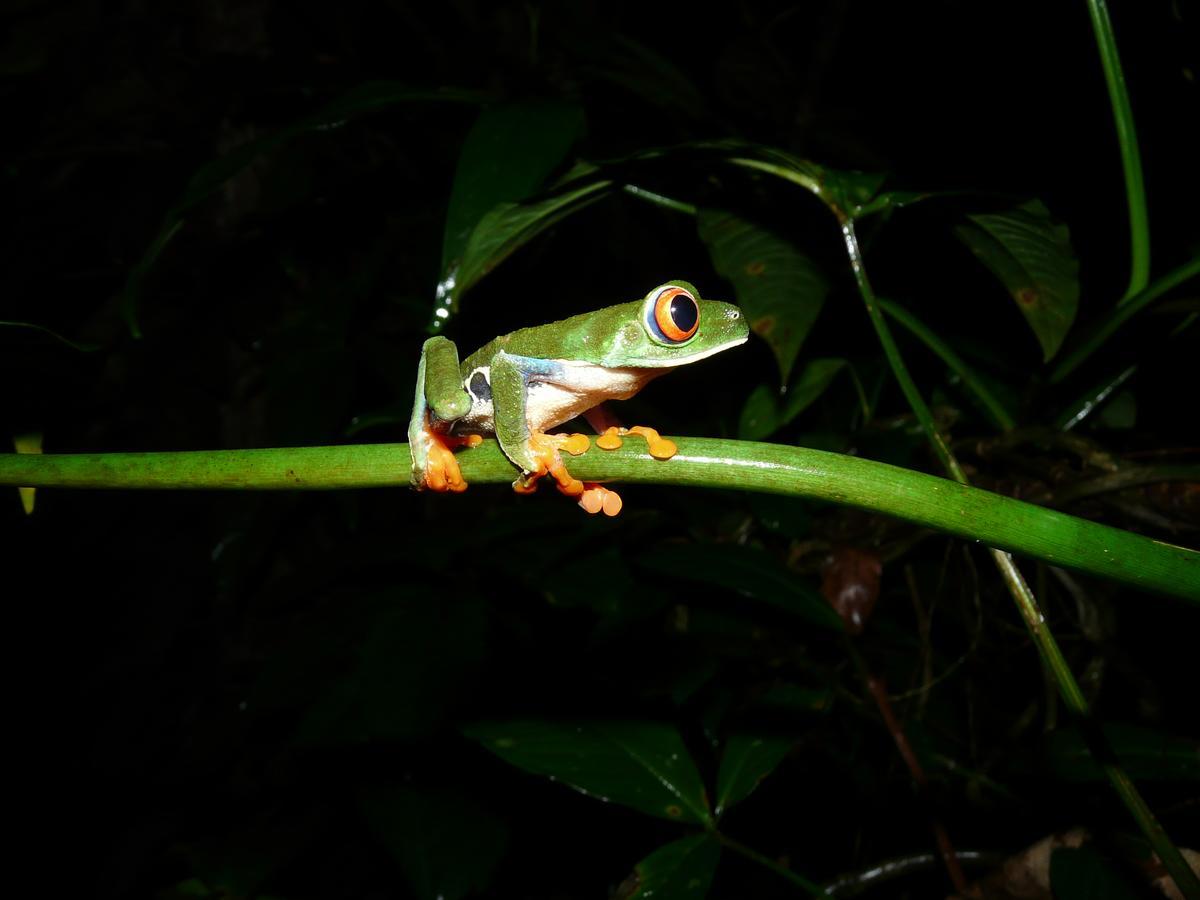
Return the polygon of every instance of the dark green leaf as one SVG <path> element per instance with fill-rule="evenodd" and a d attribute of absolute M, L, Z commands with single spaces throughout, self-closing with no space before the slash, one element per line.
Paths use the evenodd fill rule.
<path fill-rule="evenodd" d="M 908 192 L 898 192 L 890 196 L 890 201 L 885 201 L 878 193 L 886 177 L 883 173 L 830 169 L 778 148 L 735 141 L 701 142 L 695 146 L 726 152 L 736 164 L 770 173 L 807 188 L 835 212 L 852 218 L 882 209 L 889 205 L 900 206 L 923 198 L 927 195 Z"/>
<path fill-rule="evenodd" d="M 969 216 L 974 225 L 961 225 L 954 232 L 1003 284 L 1012 296 L 1041 344 L 1045 361 L 1051 359 L 1060 347 L 1075 318 L 1079 297 L 1078 265 L 1072 250 L 1067 226 L 1053 222 L 1045 205 L 1035 199 L 1005 213 Z"/>
<path fill-rule="evenodd" d="M 354 88 L 315 112 L 270 135 L 254 140 L 235 148 L 226 155 L 205 164 L 190 178 L 181 195 L 167 212 L 157 233 L 139 261 L 132 267 L 121 292 L 120 309 L 133 337 L 141 337 L 137 316 L 144 281 L 160 255 L 182 226 L 186 214 L 259 156 L 284 144 L 296 137 L 309 132 L 329 130 L 341 126 L 350 118 L 401 103 L 422 102 L 479 102 L 484 98 L 476 93 L 452 90 L 437 91 L 419 90 L 393 82 L 370 82 Z"/>
<path fill-rule="evenodd" d="M 719 817 L 729 808 L 749 795 L 765 777 L 773 771 L 784 758 L 793 744 L 791 740 L 777 737 L 746 735 L 733 735 L 726 743 L 722 757 L 718 777 L 715 812 Z"/>
<path fill-rule="evenodd" d="M 834 170 L 823 168 L 822 186 L 827 200 L 851 217 L 856 217 L 863 206 L 877 199 L 877 195 L 886 177 L 883 173 L 842 170 Z M 894 195 L 901 199 L 908 195 Z"/>
<path fill-rule="evenodd" d="M 787 383 L 792 367 L 804 341 L 815 323 L 829 290 L 829 284 L 817 264 L 788 241 L 766 229 L 725 211 L 701 210 L 698 220 L 699 235 L 709 249 L 715 269 L 733 285 L 736 300 L 747 316 L 753 330 L 769 344 L 776 358 L 781 374 L 781 384 Z"/>
<path fill-rule="evenodd" d="M 486 214 L 499 204 L 520 202 L 538 191 L 584 130 L 584 117 L 580 106 L 566 103 L 529 101 L 491 106 L 482 112 L 467 137 L 459 158 L 448 208 L 443 245 L 442 268 L 443 274 L 460 258 L 475 227 Z"/>
<path fill-rule="evenodd" d="M 701 900 L 707 895 L 720 855 L 720 846 L 709 834 L 700 834 L 676 840 L 656 850 L 636 865 L 633 874 L 620 887 L 615 896 L 619 900 Z"/>
<path fill-rule="evenodd" d="M 916 203 L 935 198 L 953 196 L 950 192 L 891 191 L 877 195 L 860 205 L 854 211 L 854 218 L 861 219 L 877 213 L 883 213 L 887 214 L 893 211 Z"/>
<path fill-rule="evenodd" d="M 598 799 L 619 803 L 648 814 L 670 820 L 700 824 L 712 823 L 706 795 L 698 772 L 677 731 L 671 726 L 650 722 L 597 722 L 559 723 L 529 720 L 480 724 L 465 729 L 465 733 L 508 762 L 527 771 L 552 777 Z"/>
<path fill-rule="evenodd" d="M 1104 734 L 1125 771 L 1135 780 L 1200 782 L 1200 743 L 1135 725 L 1125 724 L 1104 725 Z M 1107 778 L 1087 749 L 1082 737 L 1076 729 L 1064 728 L 1049 735 L 1046 751 L 1048 764 L 1053 772 L 1062 779 L 1077 782 L 1103 781 Z"/>
<path fill-rule="evenodd" d="M 663 53 L 658 46 L 649 47 L 627 36 L 618 34 L 610 40 L 584 45 L 579 49 L 590 59 L 585 71 L 593 76 L 610 82 L 630 91 L 641 101 L 647 102 L 668 110 L 673 114 L 680 113 L 699 119 L 706 113 L 704 96 L 686 74 L 672 63 L 669 55 Z"/>
<path fill-rule="evenodd" d="M 1093 846 L 1086 845 L 1078 848 L 1060 847 L 1053 849 L 1050 860 L 1050 884 L 1054 900 L 1134 900 L 1142 895 L 1125 880 L 1119 870 Z"/>
<path fill-rule="evenodd" d="M 344 670 L 322 682 L 300 726 L 298 739 L 304 743 L 327 744 L 356 743 L 374 739 L 405 740 L 430 733 L 453 712 L 455 703 L 470 689 L 473 673 L 484 655 L 488 607 L 480 599 L 460 598 L 449 600 L 438 590 L 385 592 L 378 599 L 357 601 L 371 608 L 354 627 L 358 633 L 350 637 L 353 656 Z M 293 657 L 277 661 L 261 688 L 268 703 L 270 694 L 286 692 L 289 677 L 293 682 L 309 676 L 300 670 L 304 660 Z M 322 635 L 305 635 L 295 649 L 299 653 Z"/>
<path fill-rule="evenodd" d="M 820 358 L 809 361 L 784 395 L 767 385 L 760 385 L 752 391 L 743 407 L 739 420 L 738 435 L 742 440 L 759 441 L 765 439 L 789 423 L 823 394 L 839 371 L 846 365 L 846 360 L 838 358 Z"/>
<path fill-rule="evenodd" d="M 505 823 L 465 795 L 452 789 L 422 790 L 405 786 L 389 786 L 362 794 L 359 805 L 373 832 L 400 866 L 413 893 L 420 900 L 455 900 L 488 888 L 493 871 L 503 856 L 508 837 Z"/>
<path fill-rule="evenodd" d="M 602 197 L 611 186 L 608 180 L 586 180 L 581 184 L 570 185 L 542 199 L 522 204 L 502 203 L 491 209 L 479 222 L 471 233 L 458 265 L 447 273 L 439 290 L 439 317 L 457 310 L 458 297 L 519 248 L 546 229 Z"/>
<path fill-rule="evenodd" d="M 792 572 L 774 557 L 757 548 L 732 544 L 681 544 L 661 546 L 637 560 L 643 567 L 666 575 L 673 579 L 683 579 L 721 587 L 769 604 L 814 623 L 836 631 L 842 631 L 842 621 L 820 594 L 798 575 Z"/>

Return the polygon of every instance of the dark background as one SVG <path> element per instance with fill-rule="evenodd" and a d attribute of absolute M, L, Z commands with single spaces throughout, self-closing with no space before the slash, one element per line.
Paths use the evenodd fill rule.
<path fill-rule="evenodd" d="M 439 271 L 444 220 L 459 151 L 478 105 L 400 104 L 265 153 L 197 209 L 146 280 L 136 341 L 118 312 L 120 290 L 192 173 L 208 160 L 290 124 L 346 90 L 375 79 L 476 90 L 496 99 L 551 98 L 578 102 L 588 128 L 574 155 L 595 160 L 693 139 L 738 137 L 784 148 L 836 168 L 886 171 L 892 188 L 978 192 L 972 206 L 913 208 L 870 237 L 872 274 L 881 292 L 900 294 L 1023 399 L 1028 423 L 1126 361 L 1139 360 L 1136 427 L 1091 433 L 1105 447 L 1140 454 L 1194 446 L 1195 338 L 1166 342 L 1170 320 L 1141 321 L 1061 394 L 1036 386 L 1041 353 L 1009 300 L 953 240 L 948 225 L 964 210 L 1036 195 L 1068 226 L 1081 266 L 1080 322 L 1093 320 L 1119 298 L 1129 275 L 1125 200 L 1112 118 L 1084 3 L 819 3 L 805 4 L 500 3 L 4 2 L 1 63 L 5 118 L 0 318 L 40 324 L 101 349 L 82 353 L 35 332 L 0 329 L 6 429 L 42 431 L 47 451 L 184 450 L 402 440 L 402 420 L 346 435 L 357 416 L 405 416 Z M 930 844 L 906 776 L 838 643 L 725 592 L 664 583 L 635 563 L 662 540 L 752 541 L 783 559 L 803 540 L 894 546 L 897 524 L 722 494 L 630 487 L 620 521 L 592 521 L 548 491 L 531 499 L 482 486 L 454 499 L 391 491 L 260 495 L 42 491 L 29 519 L 11 497 L 3 512 L 9 641 L 16 646 L 8 735 L 23 759 L 13 778 L 32 790 L 26 827 L 47 892 L 69 871 L 100 896 L 163 896 L 190 879 L 232 896 L 417 896 L 372 797 L 413 789 L 444 809 L 462 801 L 508 843 L 485 896 L 605 896 L 645 854 L 681 832 L 510 768 L 458 734 L 457 726 L 481 717 L 643 716 L 675 720 L 711 775 L 713 737 L 772 685 L 838 685 L 841 709 L 794 725 L 798 748 L 733 822 L 745 841 L 821 880 Z M 1034 651 L 984 555 L 927 535 L 885 572 L 874 664 L 906 687 L 916 653 L 906 584 L 945 592 L 940 668 L 967 654 L 912 722 L 931 759 L 951 756 L 1001 788 L 938 769 L 949 826 L 960 846 L 1009 851 L 1077 822 L 1117 836 L 1133 830 L 1101 783 L 1065 783 L 1039 761 L 1042 734 L 1057 725 Z M 468 293 L 449 331 L 465 352 L 506 330 L 633 298 L 665 278 L 688 277 L 708 296 L 726 293 L 688 219 L 617 196 L 538 239 Z M 1042 571 L 1040 583 L 1073 664 L 1106 717 L 1194 738 L 1194 614 L 1179 603 L 1085 580 L 1085 594 L 1108 624 L 1084 636 L 1078 598 Z M 1196 143 L 1195 10 L 1181 3 L 1112 4 L 1143 153 L 1157 274 L 1198 252 Z M 632 405 L 667 432 L 727 436 L 751 387 L 772 377 L 770 353 L 756 342 L 737 363 L 664 378 Z M 745 194 L 839 274 L 810 348 L 870 363 L 878 353 L 824 210 L 761 197 Z M 918 437 L 846 422 L 855 395 L 837 388 L 793 440 L 935 470 Z M 719 869 L 714 896 L 785 896 L 787 885 L 735 858 Z M 1195 784 L 1148 787 L 1172 831 L 1195 827 Z M 1193 547 L 1195 534 L 1107 507 L 1091 514 Z M 913 350 L 918 382 L 935 392 L 944 372 Z M 895 387 L 884 387 L 879 420 L 906 414 Z M 984 473 L 1015 491 L 1027 472 Z M 914 895 L 945 892 L 936 870 Z M 955 438 L 987 433 L 967 414 Z"/>

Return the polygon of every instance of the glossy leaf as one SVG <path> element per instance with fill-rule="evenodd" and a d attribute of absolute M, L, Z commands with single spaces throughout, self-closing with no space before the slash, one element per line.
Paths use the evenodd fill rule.
<path fill-rule="evenodd" d="M 1079 847 L 1056 847 L 1050 857 L 1049 875 L 1051 892 L 1055 900 L 1133 900 L 1143 895 L 1122 877 L 1122 873 L 1093 846 L 1087 845 Z"/>
<path fill-rule="evenodd" d="M 735 164 L 774 175 L 810 190 L 833 211 L 854 218 L 890 207 L 897 207 L 923 199 L 929 195 L 910 192 L 899 192 L 889 195 L 880 195 L 879 191 L 886 177 L 883 173 L 831 169 L 778 148 L 735 141 L 704 142 L 698 146 L 726 151 Z"/>
<path fill-rule="evenodd" d="M 186 214 L 261 155 L 283 145 L 302 134 L 329 130 L 342 126 L 353 117 L 403 103 L 422 102 L 441 102 L 472 103 L 482 101 L 482 95 L 473 92 L 450 90 L 435 91 L 416 89 L 394 82 L 381 81 L 367 83 L 352 89 L 311 114 L 272 134 L 250 141 L 203 165 L 192 175 L 180 196 L 166 213 L 157 233 L 140 259 L 130 270 L 120 296 L 120 309 L 133 337 L 141 337 L 138 321 L 138 308 L 145 280 L 164 250 L 181 228 Z"/>
<path fill-rule="evenodd" d="M 931 199 L 954 196 L 954 192 L 900 191 L 891 191 L 878 194 L 859 205 L 853 212 L 855 218 L 860 219 L 879 213 L 889 214 L 898 209 Z"/>
<path fill-rule="evenodd" d="M 558 222 L 604 196 L 613 183 L 602 179 L 583 179 L 543 198 L 525 203 L 500 203 L 485 214 L 471 233 L 458 265 L 447 272 L 440 287 L 438 316 L 444 318 L 456 309 L 460 296 L 514 252 L 533 238 Z"/>
<path fill-rule="evenodd" d="M 682 579 L 721 587 L 773 606 L 811 622 L 838 632 L 842 631 L 841 620 L 809 582 L 787 568 L 773 556 L 758 548 L 732 544 L 682 544 L 663 545 L 638 559 L 639 564 L 649 570 L 662 573 L 674 580 Z"/>
<path fill-rule="evenodd" d="M 752 328 L 771 347 L 779 367 L 781 384 L 786 383 L 801 347 L 816 321 L 829 291 L 828 281 L 816 263 L 787 240 L 763 227 L 722 210 L 700 210 L 697 228 L 711 255 L 715 269 L 733 285 L 736 301 L 746 314 Z"/>
<path fill-rule="evenodd" d="M 699 834 L 671 842 L 653 852 L 636 865 L 633 873 L 621 886 L 615 894 L 616 900 L 700 900 L 707 895 L 720 855 L 720 845 L 709 834 Z"/>
<path fill-rule="evenodd" d="M 462 793 L 451 789 L 421 790 L 406 786 L 389 786 L 382 789 L 375 788 L 360 797 L 359 806 L 375 836 L 400 866 L 413 895 L 420 900 L 455 900 L 486 889 L 507 845 L 507 828 L 499 818 Z"/>
<path fill-rule="evenodd" d="M 961 225 L 954 231 L 981 262 L 1004 284 L 1034 332 L 1043 350 L 1044 361 L 1051 359 L 1060 347 L 1075 318 L 1079 296 L 1078 265 L 1072 250 L 1067 226 L 1054 222 L 1045 206 L 1039 201 L 1033 200 L 1005 213 L 969 216 L 974 225 Z"/>
<path fill-rule="evenodd" d="M 449 201 L 443 245 L 442 268 L 443 273 L 461 256 L 475 227 L 486 214 L 500 203 L 519 202 L 537 192 L 583 132 L 585 126 L 582 108 L 571 103 L 530 101 L 496 105 L 483 109 L 466 139 L 460 154 Z"/>
<path fill-rule="evenodd" d="M 479 724 L 465 729 L 465 733 L 508 762 L 527 771 L 552 777 L 600 800 L 619 803 L 656 817 L 698 824 L 711 824 L 706 794 L 695 765 L 675 728 L 661 723 L 628 721 L 561 723 L 527 720 Z"/>
<path fill-rule="evenodd" d="M 792 421 L 821 396 L 846 364 L 845 359 L 833 358 L 820 358 L 809 361 L 784 395 L 767 385 L 760 385 L 753 390 L 744 405 L 739 419 L 738 436 L 744 440 L 759 441 L 768 437 Z"/>
<path fill-rule="evenodd" d="M 851 217 L 857 217 L 865 206 L 875 201 L 886 177 L 884 173 L 846 170 L 834 170 L 825 168 L 823 172 L 822 184 L 828 200 Z M 895 194 L 896 206 L 903 202 L 910 202 L 921 195 Z"/>
<path fill-rule="evenodd" d="M 1151 729 L 1129 724 L 1109 724 L 1104 727 L 1104 735 L 1128 775 L 1135 780 L 1176 781 L 1195 783 L 1200 782 L 1200 742 L 1172 736 Z M 1087 749 L 1082 737 L 1075 729 L 1063 728 L 1049 735 L 1046 751 L 1047 764 L 1057 776 L 1067 781 L 1080 782 L 1103 781 L 1107 777 Z"/>
<path fill-rule="evenodd" d="M 790 739 L 769 736 L 733 735 L 726 743 L 722 756 L 718 777 L 715 811 L 719 817 L 730 807 L 744 799 L 782 762 L 793 743 Z"/>

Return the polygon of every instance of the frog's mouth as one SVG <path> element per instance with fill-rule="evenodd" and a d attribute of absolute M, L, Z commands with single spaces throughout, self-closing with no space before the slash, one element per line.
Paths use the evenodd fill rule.
<path fill-rule="evenodd" d="M 687 355 L 673 355 L 662 359 L 644 358 L 625 364 L 630 368 L 674 368 L 696 362 L 745 343 L 749 336 L 745 335 L 703 350 Z"/>

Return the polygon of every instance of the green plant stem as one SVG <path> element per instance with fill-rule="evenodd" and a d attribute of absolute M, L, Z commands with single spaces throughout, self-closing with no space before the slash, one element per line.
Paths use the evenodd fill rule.
<path fill-rule="evenodd" d="M 692 216 L 698 216 L 698 208 L 694 205 L 683 202 L 632 184 L 627 183 L 622 185 L 621 190 L 627 194 L 655 205 Z"/>
<path fill-rule="evenodd" d="M 954 480 L 963 485 L 969 484 L 965 474 L 937 428 L 931 412 L 910 375 L 883 315 L 878 301 L 867 277 L 853 223 L 849 218 L 839 216 L 844 240 L 853 273 L 869 317 L 894 375 L 912 410 L 917 418 L 942 466 Z"/>
<path fill-rule="evenodd" d="M 994 423 L 1003 431 L 1011 431 L 1016 424 L 1012 417 L 970 367 L 937 335 L 903 307 L 883 298 L 876 298 L 880 308 L 912 333 L 945 362 L 962 380 L 964 385 L 974 394 L 990 415 Z"/>
<path fill-rule="evenodd" d="M 1121 301 L 1122 305 L 1128 302 L 1147 285 L 1150 269 L 1150 238 L 1142 166 L 1132 111 L 1106 0 L 1088 0 L 1088 8 L 1103 68 L 1120 148 L 1127 195 L 1131 248 L 1131 269 L 1129 285 Z"/>
<path fill-rule="evenodd" d="M 1112 311 L 1067 355 L 1059 361 L 1049 377 L 1049 383 L 1054 384 L 1061 382 L 1098 349 L 1129 319 L 1170 290 L 1200 274 L 1200 255 L 1159 278 Z"/>
<path fill-rule="evenodd" d="M 1062 696 L 1082 734 L 1090 753 L 1100 766 L 1111 784 L 1185 897 L 1200 898 L 1200 881 L 1173 843 L 1118 760 L 1102 730 L 1090 715 L 1086 700 L 1049 630 L 1034 597 L 1020 576 L 1010 586 L 1019 598 L 1018 606 L 1033 637 L 1041 643 L 1040 636 L 1045 635 L 1043 659 L 1054 675 Z M 1009 556 L 1000 551 L 992 550 L 995 556 Z M 1006 571 L 1016 571 L 1014 566 Z"/>
<path fill-rule="evenodd" d="M 594 449 L 567 462 L 574 476 L 590 481 L 618 481 L 722 488 L 808 497 L 872 511 L 1072 569 L 1200 603 L 1200 553 L 927 474 L 843 454 L 764 443 L 698 438 L 675 438 L 679 453 L 668 461 L 653 460 L 636 437 L 614 452 Z M 365 444 L 341 446 L 220 451 L 48 455 L 0 454 L 0 485 L 116 489 L 319 490 L 407 486 L 410 460 L 406 444 Z M 478 448 L 457 454 L 465 479 L 474 485 L 511 483 L 516 471 L 492 439 Z"/>
<path fill-rule="evenodd" d="M 1121 767 L 1102 732 L 1091 719 L 1086 700 L 1062 654 L 1036 599 L 1008 552 L 991 544 L 989 552 L 1015 601 L 1045 665 L 1050 669 L 1061 696 L 1082 730 L 1090 752 L 1103 768 L 1118 795 L 1176 882 L 1187 896 L 1200 896 L 1200 882 L 1152 813 L 1134 784 Z M 894 374 L 935 451 L 952 477 L 964 487 L 969 482 L 936 427 L 932 415 L 909 375 L 881 312 L 866 274 L 852 220 L 839 215 L 848 254 L 861 295 Z"/>
<path fill-rule="evenodd" d="M 1065 409 L 1055 420 L 1055 425 L 1064 432 L 1068 432 L 1100 409 L 1139 369 L 1136 363 L 1124 368 L 1114 376 L 1109 374 L 1098 384 L 1092 386 Z"/>
<path fill-rule="evenodd" d="M 731 850 L 769 869 L 778 875 L 804 890 L 811 896 L 827 896 L 826 891 L 820 886 L 812 882 L 790 869 L 778 863 L 761 853 L 720 832 L 714 831 L 714 835 L 721 844 Z"/>
<path fill-rule="evenodd" d="M 967 478 L 936 428 L 931 414 L 910 376 L 888 328 L 868 280 L 853 225 L 852 212 L 837 208 L 817 181 L 805 173 L 749 159 L 733 159 L 733 163 L 766 172 L 797 184 L 822 199 L 839 220 L 854 276 L 867 311 L 894 374 L 944 468 L 965 489 Z M 1098 760 L 1116 760 L 1099 729 L 1091 728 L 1086 704 L 1076 704 L 1073 699 L 1083 696 L 1066 664 L 1054 665 L 1062 656 L 1032 593 L 1002 545 L 985 539 L 993 551 L 993 557 L 1013 596 L 1046 665 L 1054 672 L 1060 692 L 1085 728 L 1085 736 L 1090 736 L 1089 749 Z M 1133 784 L 1114 761 L 1110 781 L 1185 896 L 1200 897 L 1200 882 L 1144 803 Z M 1117 110 L 1119 131 L 1127 125 L 1127 137 L 1122 140 L 1123 150 L 1132 147 L 1132 166 L 1127 165 L 1127 184 L 1130 188 L 1135 277 L 1131 281 L 1131 294 L 1145 287 L 1149 252 L 1140 167 L 1123 81 L 1114 97 L 1123 100 L 1126 116 Z M 1110 62 L 1119 65 L 1108 28 L 1109 48 L 1101 47 L 1108 73 Z M 1186 589 L 1189 595 L 1200 590 L 1200 586 L 1191 581 Z M 1134 206 L 1141 206 L 1140 218 L 1135 213 Z"/>

